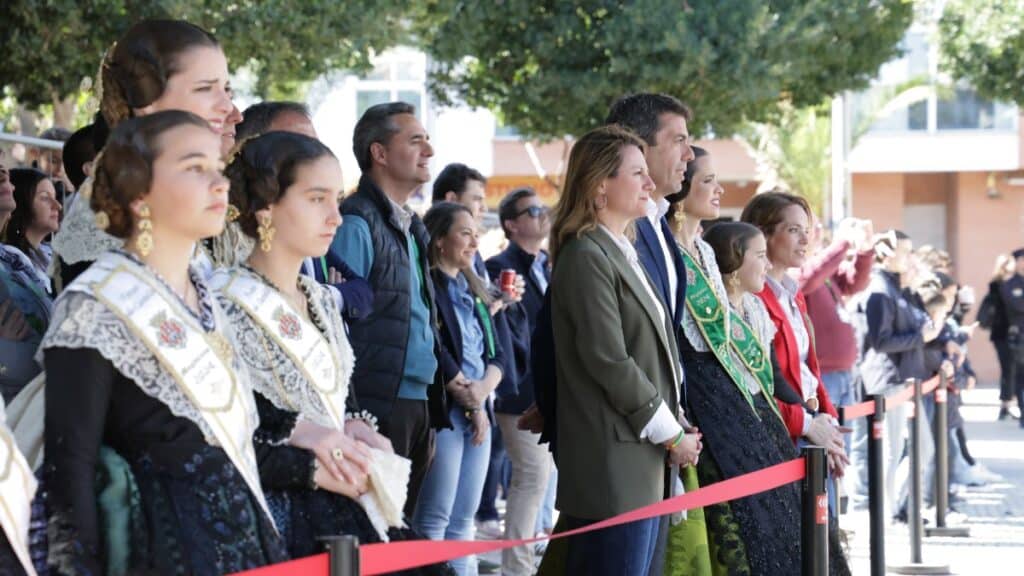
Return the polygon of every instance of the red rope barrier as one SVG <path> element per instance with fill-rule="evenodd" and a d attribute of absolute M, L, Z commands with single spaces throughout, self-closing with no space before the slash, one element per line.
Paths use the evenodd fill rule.
<path fill-rule="evenodd" d="M 631 522 L 725 502 L 774 489 L 789 483 L 801 480 L 805 477 L 804 458 L 798 458 L 771 467 L 707 486 L 694 491 L 616 516 L 582 528 L 545 537 L 518 540 L 470 541 L 438 541 L 424 540 L 371 544 L 360 547 L 361 576 L 370 576 L 419 567 L 474 554 L 479 554 L 538 542 L 548 539 L 558 539 Z M 268 576 L 317 575 L 327 574 L 329 567 L 328 554 L 319 555 L 238 573 L 233 576 Z M 844 408 L 847 421 L 874 413 L 874 403 L 864 402 Z M 909 401 L 913 396 L 913 385 L 909 385 L 885 401 L 886 411 Z M 922 394 L 931 393 L 940 385 L 937 375 L 922 385 Z"/>
<path fill-rule="evenodd" d="M 853 405 L 847 406 L 843 409 L 847 423 L 851 420 L 869 415 L 874 414 L 874 403 L 869 401 Z M 886 412 L 908 401 L 913 397 L 913 385 L 906 385 L 901 391 L 885 399 Z M 922 395 L 926 395 L 932 392 L 939 386 L 940 380 L 938 376 L 936 376 L 923 383 L 922 388 Z"/>
<path fill-rule="evenodd" d="M 371 544 L 360 547 L 361 576 L 369 576 L 424 566 L 473 554 L 478 554 L 537 542 L 547 539 L 557 539 L 626 523 L 733 500 L 773 489 L 803 479 L 805 475 L 804 458 L 799 458 L 704 487 L 698 490 L 631 511 L 582 528 L 545 537 L 521 540 L 469 541 L 436 541 L 424 540 Z M 315 556 L 239 573 L 234 576 L 266 576 L 325 575 L 329 569 L 327 553 Z"/>

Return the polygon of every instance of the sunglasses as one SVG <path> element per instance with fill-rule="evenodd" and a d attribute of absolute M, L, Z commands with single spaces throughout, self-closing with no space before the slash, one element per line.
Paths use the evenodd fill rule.
<path fill-rule="evenodd" d="M 548 213 L 548 208 L 543 206 L 532 205 L 514 214 L 514 218 L 518 218 L 520 216 L 524 214 L 528 214 L 532 218 L 538 218 Z"/>

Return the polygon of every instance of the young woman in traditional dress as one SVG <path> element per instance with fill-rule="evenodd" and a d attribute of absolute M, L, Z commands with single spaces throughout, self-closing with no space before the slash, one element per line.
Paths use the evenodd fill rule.
<path fill-rule="evenodd" d="M 165 110 L 184 110 L 200 116 L 220 138 L 219 150 L 223 159 L 234 144 L 234 127 L 242 117 L 233 105 L 227 61 L 222 49 L 213 35 L 193 24 L 179 20 L 143 20 L 130 28 L 107 53 L 99 69 L 100 105 L 103 119 L 112 129 L 126 119 Z M 122 247 L 124 241 L 98 229 L 88 198 L 90 181 L 86 181 L 82 191 L 68 207 L 60 229 L 51 245 L 61 261 L 61 277 L 65 285 L 87 268 L 92 261 L 105 251 Z"/>
<path fill-rule="evenodd" d="M 255 402 L 227 334 L 227 319 L 191 261 L 196 242 L 223 231 L 229 182 L 221 175 L 221 138 L 204 119 L 184 111 L 163 111 L 122 121 L 113 131 L 97 167 L 90 202 L 99 227 L 124 241 L 124 249 L 106 252 L 62 293 L 40 351 L 46 375 L 45 476 L 49 492 L 51 565 L 61 574 L 140 573 L 218 575 L 285 560 L 285 549 L 273 525 L 262 489 L 252 440 L 258 420 Z M 129 463 L 131 473 L 105 484 L 128 484 L 133 504 L 120 519 L 101 515 L 97 495 L 97 472 L 103 470 L 101 444 L 111 447 Z M 131 541 L 118 547 L 110 541 L 115 534 L 129 534 Z M 292 431 L 283 425 L 272 440 L 283 442 Z M 121 532 L 107 523 L 120 522 Z"/>
<path fill-rule="evenodd" d="M 238 344 L 236 351 L 249 370 L 261 422 L 256 438 L 261 477 L 273 512 L 293 558 L 320 552 L 319 537 L 340 534 L 356 535 L 363 544 L 410 537 L 402 518 L 410 462 L 394 455 L 389 440 L 377 433 L 373 416 L 359 410 L 348 387 L 355 360 L 333 291 L 299 272 L 305 259 L 325 254 L 342 219 L 337 208 L 342 191 L 342 168 L 333 153 L 317 139 L 291 132 L 271 132 L 245 142 L 226 171 L 231 183 L 230 198 L 241 230 L 258 244 L 244 263 L 216 273 L 212 281 Z M 272 440 L 281 426 L 293 429 L 285 446 Z M 437 566 L 420 571 L 434 574 L 445 569 Z"/>
<path fill-rule="evenodd" d="M 711 158 L 704 149 L 694 147 L 695 159 L 688 164 L 682 191 L 671 200 L 674 204 L 670 221 L 674 224 L 687 269 L 687 300 L 682 329 L 684 340 L 681 344 L 683 361 L 687 369 L 687 413 L 703 434 L 704 452 L 697 466 L 701 486 L 765 468 L 792 458 L 792 450 L 783 454 L 769 429 L 782 426 L 775 411 L 771 392 L 748 382 L 740 368 L 742 364 L 728 349 L 734 330 L 727 294 L 713 249 L 697 235 L 703 221 L 719 217 L 719 202 L 723 191 L 717 180 Z M 760 575 L 795 574 L 800 572 L 800 500 L 796 486 L 788 485 L 773 490 L 705 508 L 714 574 L 745 574 Z M 669 563 L 669 571 L 674 574 L 687 574 L 687 566 Z M 683 545 L 672 539 L 670 547 Z"/>

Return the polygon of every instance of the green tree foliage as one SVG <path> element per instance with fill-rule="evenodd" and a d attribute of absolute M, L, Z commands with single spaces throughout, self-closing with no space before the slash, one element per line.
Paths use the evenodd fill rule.
<path fill-rule="evenodd" d="M 44 105 L 75 101 L 80 91 L 89 89 L 105 50 L 133 23 L 145 17 L 185 18 L 215 33 L 222 44 L 233 69 L 246 65 L 257 74 L 257 91 L 263 95 L 295 92 L 295 86 L 331 69 L 366 69 L 373 54 L 400 41 L 405 31 L 404 3 L 394 0 L 164 0 L 4 0 L 2 27 L 7 39 L 0 63 L 1 86 L 22 105 L 35 110 Z"/>
<path fill-rule="evenodd" d="M 778 116 L 782 101 L 798 107 L 817 103 L 837 91 L 863 87 L 882 64 L 896 54 L 898 44 L 914 13 L 908 0 L 688 0 L 680 3 L 661 0 L 610 1 L 516 0 L 489 2 L 438 0 L 428 5 L 421 36 L 435 63 L 431 88 L 442 102 L 461 99 L 471 105 L 490 108 L 527 135 L 546 137 L 578 134 L 602 122 L 611 101 L 626 92 L 646 90 L 676 94 L 697 110 L 696 131 L 727 133 L 745 121 L 769 121 Z"/>
<path fill-rule="evenodd" d="M 967 80 L 982 96 L 995 100 L 1011 101 L 1024 105 L 1024 0 L 949 0 L 939 23 L 939 32 L 943 67 L 956 79 Z"/>

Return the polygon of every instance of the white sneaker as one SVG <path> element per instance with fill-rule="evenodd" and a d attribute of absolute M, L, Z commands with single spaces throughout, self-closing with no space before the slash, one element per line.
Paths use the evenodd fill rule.
<path fill-rule="evenodd" d="M 979 479 L 992 483 L 1005 481 L 1001 475 L 990 470 L 981 463 L 978 463 L 970 467 L 971 472 Z"/>
<path fill-rule="evenodd" d="M 504 534 L 504 530 L 499 520 L 490 520 L 486 521 L 476 521 L 476 536 L 478 540 L 494 540 L 502 538 Z"/>

